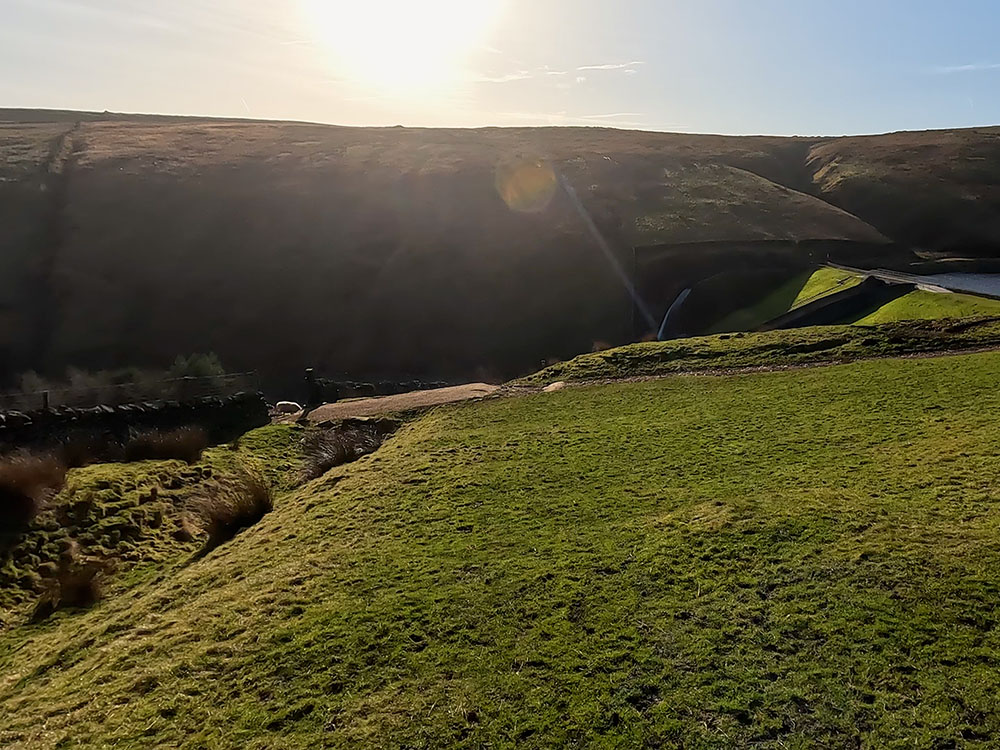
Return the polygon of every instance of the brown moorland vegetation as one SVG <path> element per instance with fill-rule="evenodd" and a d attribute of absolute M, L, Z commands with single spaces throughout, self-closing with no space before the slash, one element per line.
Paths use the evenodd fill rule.
<path fill-rule="evenodd" d="M 539 185 L 512 208 L 500 197 L 520 165 L 550 164 L 552 175 L 570 185 L 623 264 L 633 244 L 721 241 L 841 239 L 875 244 L 888 239 L 935 249 L 986 248 L 1000 237 L 993 172 L 1000 157 L 1000 129 L 983 129 L 842 139 L 702 136 L 586 128 L 440 129 L 348 128 L 310 124 L 9 111 L 0 115 L 0 360 L 14 373 L 35 366 L 51 374 L 72 364 L 95 369 L 127 365 L 166 366 L 179 351 L 216 351 L 233 369 L 258 369 L 273 380 L 310 364 L 326 371 L 467 377 L 485 366 L 506 376 L 528 371 L 544 359 L 588 351 L 596 339 L 618 344 L 632 337 L 629 303 L 615 274 L 564 191 Z"/>
<path fill-rule="evenodd" d="M 52 454 L 38 455 L 17 453 L 0 458 L 0 550 L 6 545 L 8 536 L 17 533 L 31 521 L 39 511 L 46 498 L 61 488 L 65 479 L 67 467 L 59 458 Z"/>
<path fill-rule="evenodd" d="M 184 461 L 190 465 L 196 464 L 209 444 L 209 437 L 203 428 L 192 426 L 172 430 L 144 432 L 133 436 L 124 446 L 124 457 L 127 462 L 150 460 L 162 460 L 175 459 Z"/>

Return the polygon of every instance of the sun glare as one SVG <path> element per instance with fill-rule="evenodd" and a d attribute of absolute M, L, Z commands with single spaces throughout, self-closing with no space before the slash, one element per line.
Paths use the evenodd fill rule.
<path fill-rule="evenodd" d="M 419 95 L 451 89 L 462 80 L 468 56 L 480 45 L 500 10 L 501 0 L 303 0 L 307 23 L 316 38 L 330 54 L 339 74 L 358 84 L 398 96 Z"/>

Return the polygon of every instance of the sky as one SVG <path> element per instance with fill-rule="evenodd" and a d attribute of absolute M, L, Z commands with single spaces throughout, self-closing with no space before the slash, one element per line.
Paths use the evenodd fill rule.
<path fill-rule="evenodd" d="M 301 120 L 339 124 L 431 126 L 592 125 L 667 131 L 739 134 L 833 135 L 1000 124 L 1000 1 L 985 0 L 0 0 L 0 106 Z"/>

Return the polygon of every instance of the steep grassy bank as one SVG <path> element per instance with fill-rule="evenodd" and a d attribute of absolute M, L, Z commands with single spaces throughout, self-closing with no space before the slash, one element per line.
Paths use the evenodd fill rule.
<path fill-rule="evenodd" d="M 888 322 L 923 319 L 927 320 L 1000 315 L 1000 301 L 971 295 L 953 293 L 943 294 L 917 290 L 890 302 L 857 321 L 856 325 L 875 325 Z"/>
<path fill-rule="evenodd" d="M 875 362 L 798 371 L 593 387 L 442 409 L 402 429 L 380 452 L 279 497 L 274 512 L 229 544 L 163 581 L 148 581 L 86 613 L 0 634 L 0 745 L 18 748 L 126 746 L 227 747 L 550 747 L 559 745 L 681 747 L 990 747 L 1000 736 L 1000 645 L 994 603 L 1000 591 L 1000 493 L 996 480 L 999 354 Z"/>
<path fill-rule="evenodd" d="M 0 528 L 0 629 L 24 620 L 27 606 L 39 600 L 40 593 L 58 577 L 61 561 L 70 550 L 73 558 L 107 564 L 118 569 L 109 582 L 114 591 L 148 578 L 161 578 L 187 563 L 203 542 L 192 533 L 189 502 L 196 497 L 216 494 L 241 471 L 251 470 L 279 488 L 288 489 L 300 468 L 302 430 L 292 425 L 280 425 L 248 433 L 236 443 L 207 450 L 195 466 L 176 460 L 93 465 L 69 471 L 65 486 L 24 529 Z"/>

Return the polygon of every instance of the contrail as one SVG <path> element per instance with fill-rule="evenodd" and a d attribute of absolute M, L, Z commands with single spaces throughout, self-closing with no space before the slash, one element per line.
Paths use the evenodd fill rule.
<path fill-rule="evenodd" d="M 656 330 L 657 326 L 656 320 L 642 298 L 638 295 L 632 280 L 622 267 L 614 252 L 599 230 L 573 188 L 564 175 L 559 174 L 558 179 L 560 185 L 568 196 L 596 242 L 625 288 L 643 317 L 649 329 Z"/>

